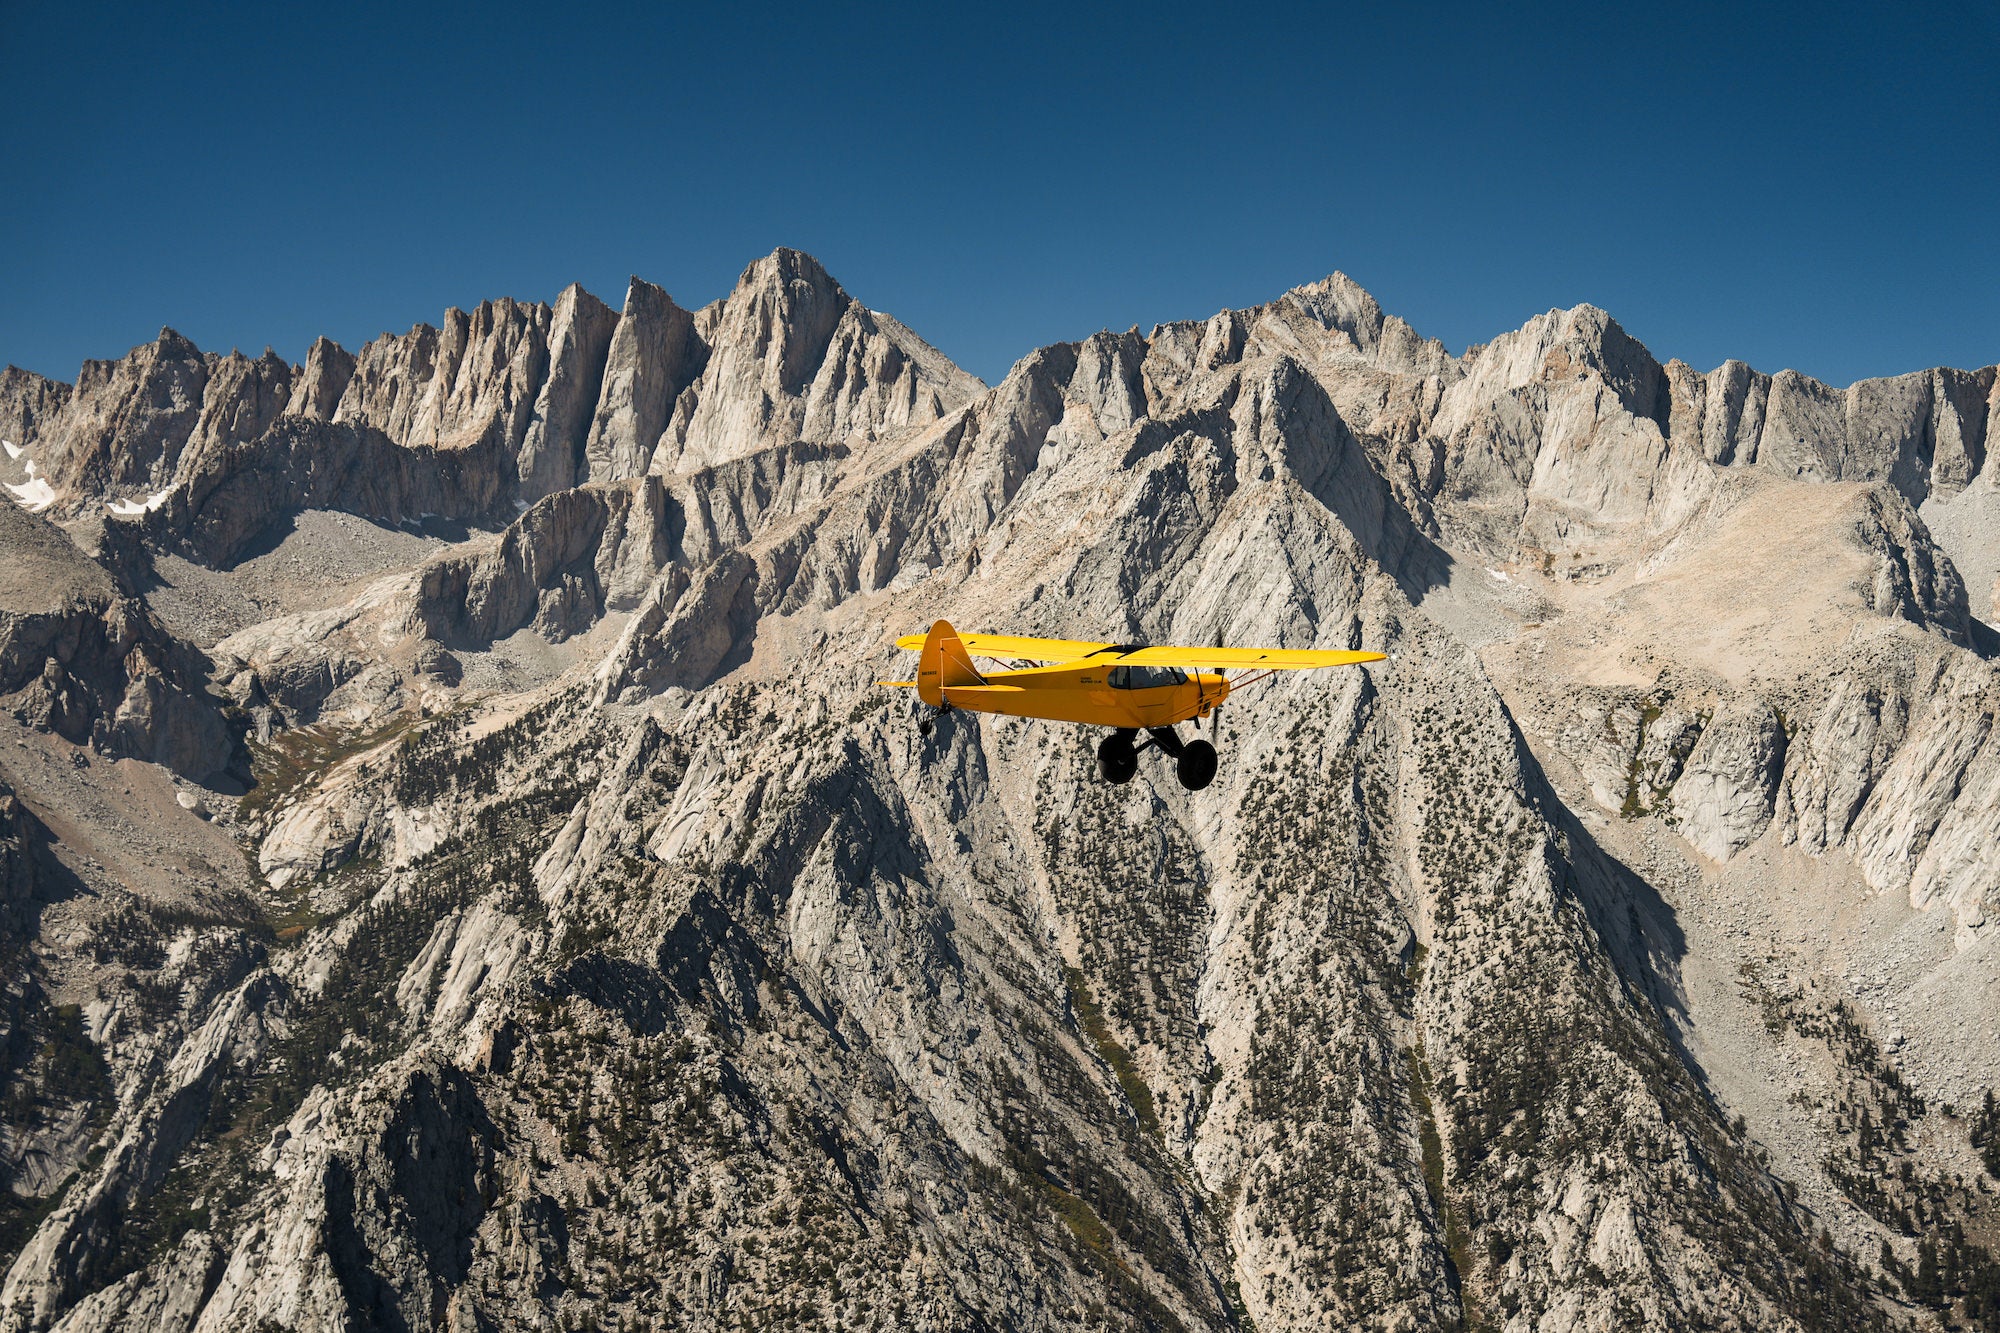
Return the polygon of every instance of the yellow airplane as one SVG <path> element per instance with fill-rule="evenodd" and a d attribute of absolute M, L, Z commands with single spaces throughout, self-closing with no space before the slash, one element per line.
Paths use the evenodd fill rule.
<path fill-rule="evenodd" d="M 1175 759 L 1178 779 L 1189 791 L 1205 788 L 1216 774 L 1217 754 L 1211 742 L 1198 738 L 1184 743 L 1173 730 L 1176 724 L 1193 719 L 1196 729 L 1233 692 L 1225 671 L 1244 668 L 1264 673 L 1236 683 L 1235 690 L 1260 682 L 1276 671 L 1352 665 L 1384 660 L 1379 652 L 1128 645 L 986 634 L 958 635 L 947 621 L 938 620 L 927 634 L 899 637 L 897 647 L 921 652 L 916 681 L 882 681 L 881 685 L 916 689 L 922 702 L 942 712 L 957 709 L 1110 727 L 1115 730 L 1098 747 L 1099 770 L 1106 781 L 1122 785 L 1136 774 L 1139 751 L 1154 745 Z M 1049 664 L 982 672 L 973 663 L 974 656 Z M 932 731 L 928 717 L 919 724 L 924 735 Z M 1149 732 L 1149 740 L 1134 744 L 1140 730 Z"/>

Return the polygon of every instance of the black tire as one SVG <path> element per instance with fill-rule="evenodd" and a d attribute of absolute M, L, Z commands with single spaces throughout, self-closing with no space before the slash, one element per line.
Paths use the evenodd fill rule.
<path fill-rule="evenodd" d="M 1115 785 L 1121 785 L 1130 781 L 1136 774 L 1138 763 L 1136 748 L 1128 737 L 1115 733 L 1100 742 L 1097 753 L 1100 773 L 1104 780 Z"/>
<path fill-rule="evenodd" d="M 1218 771 L 1218 757 L 1215 748 L 1206 740 L 1196 739 L 1185 744 L 1176 764 L 1178 778 L 1183 787 L 1193 792 L 1209 786 Z"/>

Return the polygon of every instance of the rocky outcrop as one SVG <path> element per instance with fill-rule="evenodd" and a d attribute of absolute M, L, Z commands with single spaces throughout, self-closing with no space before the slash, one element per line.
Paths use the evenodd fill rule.
<path fill-rule="evenodd" d="M 336 1137 L 336 1109 L 322 1101 L 310 1102 L 278 1136 L 270 1151 L 277 1171 L 290 1182 L 299 1211 L 275 1216 L 238 1242 L 216 1273 L 205 1249 L 200 1256 L 206 1288 L 195 1300 L 194 1329 L 217 1331 L 278 1322 L 297 1329 L 330 1330 L 361 1324 L 411 1328 L 449 1325 L 453 1303 L 448 1297 L 467 1275 L 472 1237 L 497 1186 L 491 1174 L 496 1130 L 466 1075 L 448 1066 L 421 1064 L 407 1072 L 394 1090 L 370 1101 L 350 1141 Z M 298 1261 L 313 1253 L 326 1257 L 301 1269 Z"/>
<path fill-rule="evenodd" d="M 331 421 L 338 410 L 357 365 L 357 359 L 328 338 L 320 337 L 315 340 L 309 350 L 306 362 L 295 382 L 292 396 L 285 410 L 287 415 L 298 416 L 317 421 Z"/>
<path fill-rule="evenodd" d="M 423 419 L 429 419 L 435 440 L 440 375 L 446 378 L 446 392 L 455 364 L 439 366 L 441 336 L 434 326 L 419 323 L 406 334 L 385 334 L 365 345 L 355 357 L 355 363 L 332 420 L 370 426 L 392 440 L 411 439 Z M 446 321 L 463 335 L 464 312 L 454 309 L 447 312 Z"/>
<path fill-rule="evenodd" d="M 1845 660 L 1810 718 L 1806 754 L 1786 771 L 1787 837 L 1813 850 L 1843 845 L 1860 864 L 1870 884 L 1882 891 L 1906 895 L 1918 911 L 1938 906 L 1952 912 L 1956 946 L 1970 949 L 1989 934 L 2000 905 L 2000 861 L 1993 852 L 2000 833 L 2000 750 L 1993 733 L 2000 712 L 2000 679 L 1989 665 L 1964 654 L 1889 654 L 1878 651 Z"/>
<path fill-rule="evenodd" d="M 735 453 L 801 438 L 806 396 L 851 299 L 815 260 L 796 251 L 781 250 L 749 267 L 716 312 L 705 340 L 714 351 L 686 403 L 675 403 L 672 442 L 658 463 L 661 471 L 690 471 L 725 461 Z"/>
<path fill-rule="evenodd" d="M 32 907 L 39 879 L 38 861 L 50 839 L 48 831 L 5 782 L 0 782 L 0 935 L 14 947 L 32 937 Z M 11 1045 L 20 1024 L 11 1004 L 4 1013 L 0 1039 Z"/>
<path fill-rule="evenodd" d="M 482 646 L 530 624 L 553 642 L 586 630 L 633 580 L 621 567 L 635 557 L 643 568 L 656 568 L 651 534 L 665 526 L 665 496 L 655 478 L 618 485 L 575 488 L 545 497 L 511 524 L 490 551 L 471 557 L 444 557 L 424 567 L 415 612 L 427 636 L 449 646 Z M 625 543 L 637 544 L 631 552 L 620 552 Z"/>
<path fill-rule="evenodd" d="M 867 308 L 851 301 L 832 333 L 807 391 L 798 435 L 804 440 L 843 441 L 857 437 L 870 438 L 931 424 L 977 396 L 985 386 L 962 371 L 891 316 Z"/>
<path fill-rule="evenodd" d="M 112 1146 L 100 1165 L 74 1187 L 18 1254 L 0 1290 L 5 1328 L 45 1328 L 87 1292 L 100 1287 L 116 1256 L 121 1218 L 159 1190 L 172 1163 L 205 1122 L 217 1085 L 228 1070 L 257 1062 L 270 1036 L 265 1020 L 282 1015 L 287 989 L 271 972 L 258 972 L 231 990 L 167 1064 L 144 1100 L 121 1109 L 119 1132 L 106 1137 Z M 179 1281 L 148 1293 L 129 1283 L 113 1299 L 97 1301 L 92 1317 L 110 1322 L 134 1306 L 200 1307 L 204 1293 L 179 1284 L 191 1280 L 204 1286 L 215 1281 L 212 1262 L 188 1263 L 186 1254 L 172 1257 L 165 1266 Z"/>
<path fill-rule="evenodd" d="M 148 1285 L 136 1274 L 92 1294 L 71 1308 L 53 1328 L 71 1333 L 189 1333 L 221 1277 L 224 1255 L 206 1232 L 190 1232 L 162 1266 L 164 1281 Z"/>
<path fill-rule="evenodd" d="M 675 565 L 662 574 L 632 616 L 623 634 L 596 674 L 597 696 L 606 700 L 636 700 L 670 687 L 693 688 L 709 681 L 754 623 L 755 562 L 737 552 L 731 552 L 692 574 Z"/>
<path fill-rule="evenodd" d="M 1971 641 L 1971 624 L 1965 588 L 1954 565 L 1932 539 L 1928 529 L 1903 496 L 1890 487 L 1877 487 L 1868 494 L 1854 527 L 1857 538 L 1874 557 L 1874 577 L 1863 593 L 1865 604 L 1879 615 L 1898 617 L 1936 630 L 1951 642 L 1964 645 Z"/>
<path fill-rule="evenodd" d="M 1769 377 L 1733 360 L 1704 377 L 1677 361 L 1668 365 L 1673 433 L 1719 464 L 1763 467 L 1783 475 L 1818 480 L 1889 481 L 1915 506 L 1934 493 L 1949 498 L 1983 470 L 1992 421 L 1999 410 L 1993 366 L 1974 372 L 1940 369 L 1891 378 L 1862 380 L 1841 391 L 1790 370 Z"/>
<path fill-rule="evenodd" d="M 745 270 L 732 294 L 703 314 L 702 336 L 711 351 L 699 379 L 679 399 L 651 467 L 660 472 L 696 472 L 758 451 L 804 439 L 833 441 L 926 424 L 969 401 L 982 387 L 898 323 L 861 307 L 812 257 L 783 248 Z"/>
<path fill-rule="evenodd" d="M 39 445 L 71 397 L 71 386 L 9 365 L 0 374 L 0 440 L 29 451 Z"/>
<path fill-rule="evenodd" d="M 408 969 L 398 987 L 396 1001 L 446 1043 L 454 1043 L 457 1060 L 468 1067 L 479 1060 L 482 1049 L 491 1051 L 492 1033 L 480 1017 L 505 1010 L 508 988 L 521 978 L 537 943 L 517 918 L 483 903 L 441 920 L 424 949 Z"/>
<path fill-rule="evenodd" d="M 160 490 L 172 479 L 181 451 L 201 416 L 211 367 L 195 345 L 171 329 L 163 329 L 157 341 L 134 349 L 119 361 L 85 361 L 69 402 L 49 430 L 45 466 L 60 493 L 96 495 L 122 489 Z"/>
<path fill-rule="evenodd" d="M 393 523 L 427 513 L 458 520 L 481 520 L 501 512 L 512 492 L 515 468 L 496 416 L 479 439 L 455 441 L 451 447 L 401 448 L 376 429 L 345 422 L 322 423 L 288 415 L 252 442 L 217 451 L 183 474 L 159 510 L 144 522 L 163 541 L 184 546 L 209 564 L 227 565 L 282 512 L 308 508 L 333 509 Z"/>
<path fill-rule="evenodd" d="M 548 306 L 504 300 L 483 302 L 470 314 L 454 308 L 447 311 L 442 331 L 422 324 L 403 335 L 386 335 L 363 348 L 333 420 L 372 427 L 404 448 L 452 451 L 496 440 L 511 459 L 518 456 L 548 364 L 548 342 L 552 313 Z"/>
<path fill-rule="evenodd" d="M 549 339 L 549 372 L 538 393 L 519 456 L 518 472 L 521 499 L 530 502 L 588 479 L 586 447 L 619 314 L 574 283 L 561 294 L 554 309 Z"/>
<path fill-rule="evenodd" d="M 89 742 L 112 754 L 145 758 L 197 779 L 219 774 L 239 761 L 235 734 L 205 690 L 206 663 L 197 650 L 167 635 L 142 602 L 125 594 L 102 568 L 76 548 L 59 528 L 12 505 L 0 505 L 0 550 L 7 552 L 7 573 L 0 587 L 0 690 L 19 719 L 79 744 Z"/>
<path fill-rule="evenodd" d="M 440 400 L 435 428 L 423 421 L 414 437 L 403 438 L 405 446 L 445 445 L 446 440 L 480 437 L 496 422 L 507 453 L 518 458 L 538 394 L 547 376 L 551 308 L 539 302 L 529 305 L 506 299 L 482 302 L 465 321 L 464 348 L 457 356 L 449 393 Z M 442 354 L 449 357 L 453 349 L 447 345 Z"/>
<path fill-rule="evenodd" d="M 1781 719 L 1762 701 L 1748 700 L 1729 707 L 1701 731 L 1699 740 L 1681 766 L 1672 787 L 1672 808 L 1689 843 L 1715 860 L 1726 861 L 1761 835 L 1769 824 L 1788 739 Z"/>
<path fill-rule="evenodd" d="M 586 444 L 580 480 L 613 481 L 641 475 L 648 470 L 677 397 L 701 370 L 709 349 L 694 329 L 694 318 L 661 289 L 634 276 L 607 351 L 602 386 Z"/>
<path fill-rule="evenodd" d="M 1294 311 L 1307 316 L 1335 337 L 1325 354 L 1337 357 L 1349 354 L 1381 369 L 1406 374 L 1425 375 L 1443 373 L 1451 359 L 1438 341 L 1421 339 L 1403 319 L 1384 313 L 1375 298 L 1345 274 L 1337 272 L 1319 282 L 1295 288 L 1277 303 L 1275 313 L 1288 324 Z M 1275 341 L 1268 328 L 1259 331 L 1260 341 Z"/>
<path fill-rule="evenodd" d="M 174 473 L 176 482 L 214 468 L 216 458 L 226 450 L 256 441 L 286 410 L 292 398 L 293 369 L 268 348 L 262 357 L 253 362 L 235 352 L 212 363 L 200 415 L 182 447 Z"/>

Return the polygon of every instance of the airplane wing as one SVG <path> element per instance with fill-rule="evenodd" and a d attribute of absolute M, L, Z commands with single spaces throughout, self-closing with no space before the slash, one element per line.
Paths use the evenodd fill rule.
<path fill-rule="evenodd" d="M 1097 659 L 1108 663 L 1167 666 L 1197 669 L 1268 669 L 1291 670 L 1353 665 L 1384 660 L 1384 654 L 1369 651 L 1293 650 L 1270 648 L 1139 646 L 994 634 L 969 633 L 958 636 L 968 653 L 977 656 L 1058 663 Z M 913 651 L 922 651 L 927 636 L 915 633 L 895 640 L 898 647 Z"/>
<path fill-rule="evenodd" d="M 1122 664 L 1167 666 L 1201 669 L 1293 670 L 1354 665 L 1383 660 L 1386 656 L 1380 652 L 1333 650 L 1294 650 L 1262 648 L 1148 646 L 1136 648 L 1115 659 Z"/>
<path fill-rule="evenodd" d="M 992 634 L 967 633 L 957 636 L 971 655 L 993 658 L 1014 658 L 1044 662 L 1067 662 L 1081 660 L 1113 645 L 1102 642 L 1087 642 Z M 896 639 L 897 647 L 918 652 L 925 646 L 926 634 L 913 634 Z"/>

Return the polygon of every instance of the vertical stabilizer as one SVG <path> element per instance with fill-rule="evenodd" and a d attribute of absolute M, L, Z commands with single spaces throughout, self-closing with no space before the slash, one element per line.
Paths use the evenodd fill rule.
<path fill-rule="evenodd" d="M 944 704 L 944 688 L 986 684 L 974 666 L 970 655 L 950 624 L 938 619 L 928 633 L 921 653 L 917 678 L 918 694 L 925 704 L 936 706 Z"/>

